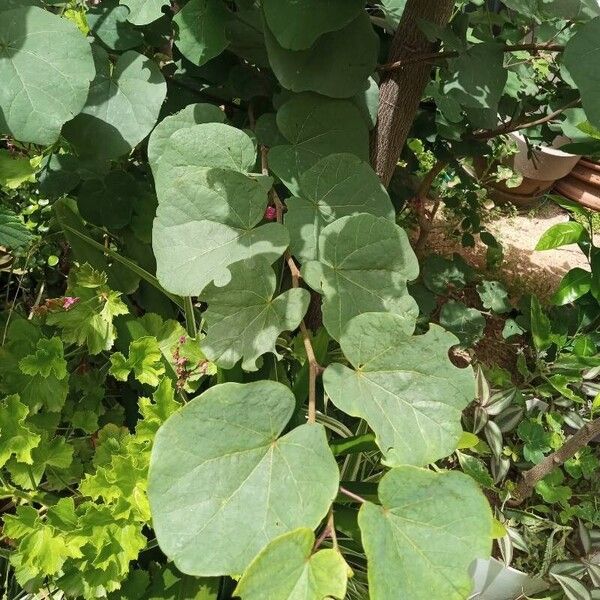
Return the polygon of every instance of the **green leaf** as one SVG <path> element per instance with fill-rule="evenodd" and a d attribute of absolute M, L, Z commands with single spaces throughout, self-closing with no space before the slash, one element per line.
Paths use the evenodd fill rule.
<path fill-rule="evenodd" d="M 550 320 L 544 312 L 537 297 L 533 295 L 531 297 L 530 312 L 531 332 L 535 348 L 540 352 L 545 350 L 550 347 L 552 343 L 551 334 L 551 327 Z"/>
<path fill-rule="evenodd" d="M 541 495 L 545 502 L 551 504 L 559 503 L 564 506 L 568 506 L 568 501 L 571 497 L 573 493 L 572 489 L 568 486 L 560 484 L 564 483 L 565 477 L 561 469 L 557 469 L 536 483 L 535 488 L 536 492 Z"/>
<path fill-rule="evenodd" d="M 551 436 L 540 423 L 532 420 L 525 420 L 520 423 L 517 429 L 517 433 L 520 439 L 524 442 L 523 453 L 524 459 L 535 464 L 542 461 L 545 453 L 551 451 Z"/>
<path fill-rule="evenodd" d="M 440 312 L 439 321 L 440 325 L 457 336 L 463 346 L 471 346 L 482 337 L 486 323 L 484 316 L 476 309 L 467 307 L 464 303 L 452 300 L 450 300 L 443 305 Z"/>
<path fill-rule="evenodd" d="M 562 59 L 565 66 L 580 92 L 586 116 L 591 124 L 600 129 L 600 49 L 597 42 L 600 37 L 600 18 L 596 18 L 588 23 L 578 27 L 575 34 L 567 43 Z"/>
<path fill-rule="evenodd" d="M 77 203 L 80 214 L 87 222 L 112 229 L 120 229 L 129 224 L 131 220 L 134 200 L 140 192 L 135 179 L 125 171 L 112 171 L 103 179 L 91 179 L 84 182 L 79 191 Z"/>
<path fill-rule="evenodd" d="M 498 314 L 503 314 L 510 311 L 512 307 L 509 301 L 508 293 L 504 286 L 499 281 L 488 281 L 487 280 L 479 284 L 476 289 L 483 304 L 484 308 L 489 309 Z"/>
<path fill-rule="evenodd" d="M 315 537 L 310 529 L 302 528 L 283 535 L 272 541 L 252 562 L 237 585 L 234 594 L 244 600 L 262 600 L 266 598 L 273 600 L 291 600 L 299 598 L 306 600 L 326 600 L 332 598 L 342 599 L 345 597 L 348 574 L 348 567 L 339 551 L 332 549 L 326 549 L 313 553 Z"/>
<path fill-rule="evenodd" d="M 136 434 L 139 439 L 152 442 L 160 426 L 166 421 L 169 416 L 177 411 L 181 406 L 179 402 L 175 401 L 173 387 L 171 381 L 165 377 L 161 381 L 153 395 L 152 400 L 143 397 L 139 399 L 139 411 L 142 417 L 138 422 L 136 426 Z"/>
<path fill-rule="evenodd" d="M 447 295 L 449 290 L 454 289 L 462 289 L 474 278 L 474 271 L 464 260 L 460 255 L 456 254 L 450 259 L 434 254 L 430 254 L 423 263 L 422 267 L 423 281 L 427 288 L 439 295 Z"/>
<path fill-rule="evenodd" d="M 53 372 L 57 379 L 64 379 L 67 375 L 67 363 L 64 357 L 64 352 L 62 340 L 56 336 L 50 339 L 42 338 L 38 339 L 36 350 L 34 354 L 30 354 L 21 359 L 19 366 L 23 373 L 33 376 L 38 374 L 46 378 Z"/>
<path fill-rule="evenodd" d="M 561 281 L 558 288 L 552 297 L 552 302 L 556 305 L 561 306 L 573 302 L 590 291 L 592 283 L 592 275 L 590 272 L 578 267 L 576 267 L 567 272 Z"/>
<path fill-rule="evenodd" d="M 135 25 L 141 26 L 146 25 L 155 21 L 163 16 L 162 8 L 170 6 L 168 0 L 122 0 L 121 3 L 129 8 L 129 13 L 127 17 L 127 20 Z"/>
<path fill-rule="evenodd" d="M 310 48 L 318 38 L 326 33 L 339 30 L 352 21 L 364 10 L 365 0 L 264 0 L 262 4 L 266 22 L 280 46 L 292 50 L 300 50 Z"/>
<path fill-rule="evenodd" d="M 382 0 L 382 4 L 384 12 L 386 16 L 386 22 L 390 25 L 392 29 L 396 29 L 403 15 L 407 0 Z"/>
<path fill-rule="evenodd" d="M 369 593 L 372 600 L 395 600 L 400 597 L 415 600 L 443 599 L 448 600 L 466 600 L 473 586 L 468 567 L 478 558 L 487 558 L 490 552 L 493 521 L 489 505 L 474 481 L 462 473 L 450 472 L 437 473 L 412 467 L 399 467 L 386 474 L 379 483 L 379 497 L 382 507 L 368 502 L 361 507 L 358 518 L 363 543 L 368 561 Z"/>
<path fill-rule="evenodd" d="M 238 262 L 230 266 L 231 281 L 223 287 L 209 285 L 204 291 L 200 299 L 208 303 L 208 308 L 203 315 L 207 329 L 207 335 L 202 341 L 202 349 L 208 358 L 223 368 L 230 369 L 242 358 L 242 369 L 249 371 L 257 370 L 257 359 L 264 354 L 272 353 L 279 357 L 275 347 L 278 336 L 284 331 L 292 331 L 298 327 L 309 305 L 310 295 L 305 289 L 291 289 L 274 298 L 278 279 L 269 263 L 265 260 L 255 259 Z"/>
<path fill-rule="evenodd" d="M 494 482 L 483 460 L 457 451 L 457 456 L 459 460 L 460 466 L 463 472 L 473 478 L 480 486 L 489 488 L 493 487 Z"/>
<path fill-rule="evenodd" d="M 495 42 L 474 44 L 457 58 L 449 61 L 448 69 L 452 73 L 444 85 L 443 92 L 463 106 L 478 109 L 496 109 L 506 84 L 508 73 L 503 64 L 504 54 L 502 45 Z"/>
<path fill-rule="evenodd" d="M 130 344 L 129 349 L 129 355 L 127 359 L 119 352 L 112 354 L 110 358 L 111 366 L 109 372 L 117 379 L 121 381 L 126 381 L 129 375 L 133 370 L 134 377 L 141 383 L 156 387 L 160 381 L 160 377 L 165 373 L 165 368 L 162 362 L 162 355 L 160 347 L 155 337 L 148 336 L 137 339 Z"/>
<path fill-rule="evenodd" d="M 299 177 L 299 197 L 289 199 L 287 203 L 288 209 L 285 216 L 285 223 L 290 231 L 290 250 L 301 262 L 318 259 L 318 240 L 324 227 L 339 218 L 360 213 L 368 213 L 394 221 L 395 212 L 387 192 L 370 166 L 352 154 L 333 154 L 322 159 Z"/>
<path fill-rule="evenodd" d="M 70 272 L 67 296 L 80 299 L 71 308 L 58 310 L 49 314 L 47 319 L 48 325 L 56 325 L 61 329 L 63 341 L 80 345 L 86 345 L 90 354 L 97 354 L 112 347 L 116 336 L 116 331 L 112 321 L 116 316 L 127 314 L 127 308 L 120 298 L 121 294 L 110 290 L 106 283 L 106 275 L 95 270 L 87 264 Z"/>
<path fill-rule="evenodd" d="M 33 463 L 32 454 L 32 450 L 37 447 L 41 439 L 39 435 L 35 433 L 25 425 L 25 420 L 30 410 L 19 401 L 19 395 L 12 395 L 3 399 L 0 403 L 0 467 L 4 466 L 11 456 L 15 456 L 18 461 L 31 465 Z"/>
<path fill-rule="evenodd" d="M 299 527 L 314 528 L 325 515 L 337 493 L 339 478 L 337 466 L 327 444 L 324 428 L 320 425 L 302 425 L 279 437 L 294 411 L 295 401 L 291 391 L 281 384 L 269 380 L 246 384 L 227 383 L 212 387 L 168 419 L 157 434 L 152 454 L 148 486 L 154 528 L 161 549 L 185 573 L 201 576 L 241 573 L 260 550 L 276 537 Z M 310 502 L 306 502 L 306 490 L 310 490 Z"/>
<path fill-rule="evenodd" d="M 79 113 L 85 104 L 90 82 L 94 76 L 94 67 L 89 43 L 73 23 L 35 6 L 30 6 L 4 11 L 0 23 L 0 79 L 3 83 L 0 89 L 0 130 L 6 131 L 20 141 L 41 144 L 51 144 L 58 139 L 62 125 Z"/>
<path fill-rule="evenodd" d="M 127 7 L 119 4 L 117 0 L 103 0 L 98 6 L 90 6 L 86 14 L 86 18 L 92 33 L 105 45 L 112 50 L 123 51 L 142 46 L 144 39 L 142 32 L 131 24 L 128 20 L 129 11 Z"/>
<path fill-rule="evenodd" d="M 282 105 L 277 114 L 277 124 L 281 133 L 290 144 L 272 147 L 268 156 L 270 169 L 278 176 L 293 193 L 297 193 L 300 176 L 322 158 L 334 153 L 349 153 L 354 154 L 365 162 L 369 162 L 369 132 L 359 109 L 350 101 L 330 99 L 312 94 L 303 94 L 293 97 Z"/>
<path fill-rule="evenodd" d="M 380 40 L 373 30 L 368 14 L 364 12 L 340 30 L 324 34 L 309 49 L 294 51 L 280 46 L 274 34 L 269 28 L 265 28 L 265 38 L 270 64 L 280 84 L 285 88 L 295 92 L 310 91 L 335 98 L 349 98 L 369 88 L 368 78 L 375 71 Z M 314 15 L 321 15 L 319 10 Z"/>
<path fill-rule="evenodd" d="M 412 336 L 407 332 L 405 323 L 400 317 L 390 314 L 370 313 L 355 317 L 348 325 L 340 341 L 341 349 L 353 368 L 340 364 L 329 365 L 323 377 L 326 392 L 336 406 L 348 414 L 365 419 L 377 437 L 377 443 L 384 455 L 386 464 L 391 466 L 405 464 L 426 465 L 450 454 L 456 449 L 462 434 L 461 412 L 473 399 L 475 392 L 474 378 L 471 368 L 459 369 L 453 366 L 448 357 L 448 349 L 457 343 L 456 338 L 433 324 L 425 335 Z"/>
<path fill-rule="evenodd" d="M 555 573 L 551 573 L 551 575 L 560 585 L 565 594 L 565 598 L 568 600 L 592 600 L 592 596 L 584 584 L 574 577 L 571 577 Z"/>
<path fill-rule="evenodd" d="M 18 189 L 23 183 L 35 181 L 35 174 L 38 169 L 35 165 L 33 160 L 26 157 L 21 157 L 17 154 L 4 149 L 0 149 L 0 185 L 12 189 Z"/>
<path fill-rule="evenodd" d="M 522 335 L 525 331 L 517 322 L 516 320 L 512 319 L 507 319 L 505 323 L 502 331 L 502 335 L 503 339 L 507 339 L 515 335 Z"/>
<path fill-rule="evenodd" d="M 173 20 L 176 27 L 175 44 L 183 56 L 196 65 L 201 65 L 222 53 L 229 44 L 226 32 L 226 27 L 229 20 L 229 14 L 222 0 L 190 0 L 176 15 Z"/>
<path fill-rule="evenodd" d="M 17 249 L 28 245 L 34 238 L 33 234 L 27 229 L 23 223 L 22 218 L 18 215 L 4 206 L 0 205 L 0 245 L 10 249 Z"/>
<path fill-rule="evenodd" d="M 555 224 L 551 227 L 542 235 L 535 248 L 537 251 L 553 249 L 562 246 L 576 243 L 582 240 L 586 235 L 585 229 L 580 223 L 573 221 Z"/>
<path fill-rule="evenodd" d="M 182 574 L 171 565 L 167 564 L 155 569 L 153 574 L 151 583 L 147 595 L 143 595 L 143 600 L 218 600 L 219 595 L 220 581 L 218 578 L 199 578 L 187 576 Z M 122 600 L 122 596 L 118 596 L 113 600 Z"/>
<path fill-rule="evenodd" d="M 418 314 L 418 306 L 407 290 L 407 281 L 414 280 L 418 275 L 418 263 L 405 232 L 389 219 L 365 214 L 338 219 L 323 229 L 319 237 L 319 261 L 309 261 L 302 266 L 302 275 L 307 284 L 324 296 L 322 309 L 324 326 L 334 339 L 340 339 L 348 322 L 356 315 L 367 312 L 389 312 L 399 316 L 405 324 L 405 330 L 412 333 Z"/>
<path fill-rule="evenodd" d="M 150 165 L 154 174 L 158 172 L 158 166 L 167 147 L 169 147 L 171 138 L 174 134 L 182 129 L 193 127 L 194 125 L 213 122 L 218 123 L 224 122 L 225 118 L 225 113 L 218 107 L 211 104 L 199 103 L 197 104 L 190 104 L 178 112 L 163 119 L 154 129 L 149 137 L 147 153 Z"/>
<path fill-rule="evenodd" d="M 95 45 L 94 50 L 94 59 L 96 67 L 96 75 L 91 85 L 87 101 L 80 114 L 64 126 L 63 134 L 77 149 L 80 156 L 108 159 L 114 159 L 128 153 L 149 134 L 156 122 L 166 94 L 166 82 L 157 64 L 152 60 L 134 51 L 128 51 L 118 57 L 114 67 L 110 61 L 107 52 Z"/>

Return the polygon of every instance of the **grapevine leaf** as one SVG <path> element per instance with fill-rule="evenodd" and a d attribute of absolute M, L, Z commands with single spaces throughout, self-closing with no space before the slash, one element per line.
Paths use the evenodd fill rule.
<path fill-rule="evenodd" d="M 373 30 L 370 20 L 366 12 L 362 12 L 359 16 L 340 30 L 324 34 L 307 50 L 292 51 L 280 46 L 273 32 L 265 27 L 265 38 L 270 64 L 280 84 L 285 88 L 295 92 L 311 91 L 334 98 L 349 98 L 369 88 L 368 78 L 375 71 L 380 40 Z M 320 15 L 320 10 L 313 15 Z"/>
<path fill-rule="evenodd" d="M 363 213 L 368 213 L 394 221 L 395 214 L 389 196 L 375 173 L 370 166 L 351 154 L 334 154 L 324 158 L 299 177 L 299 197 L 290 199 L 287 203 L 288 209 L 285 218 L 291 237 L 290 247 L 293 254 L 301 261 L 318 259 L 317 243 L 322 230 L 325 226 L 342 217 Z"/>
<path fill-rule="evenodd" d="M 364 0 L 264 0 L 262 4 L 266 21 L 278 43 L 284 48 L 291 50 L 300 50 L 310 48 L 318 38 L 328 32 L 339 30 L 358 17 L 363 10 L 365 4 Z"/>
<path fill-rule="evenodd" d="M 121 381 L 126 381 L 130 372 L 133 372 L 135 378 L 141 383 L 156 387 L 160 382 L 160 377 L 165 373 L 165 368 L 162 362 L 162 356 L 161 349 L 156 338 L 150 336 L 146 336 L 132 341 L 129 347 L 129 355 L 127 359 L 119 352 L 112 354 L 110 358 L 111 366 L 109 372 L 117 379 Z"/>
<path fill-rule="evenodd" d="M 157 261 L 157 276 L 162 285 L 171 292 L 186 296 L 198 295 L 213 280 L 218 287 L 226 284 L 230 278 L 228 267 L 235 262 L 248 258 L 262 256 L 271 263 L 281 256 L 289 243 L 288 231 L 279 223 L 271 223 L 256 227 L 263 218 L 266 202 L 266 190 L 260 182 L 237 171 L 214 168 L 196 168 L 184 168 L 170 180 L 170 189 L 159 196 L 159 206 L 153 232 L 153 247 Z M 161 174 L 166 165 L 162 161 L 160 169 Z"/>
<path fill-rule="evenodd" d="M 62 340 L 56 336 L 50 339 L 42 338 L 38 340 L 35 353 L 28 355 L 21 359 L 19 365 L 22 372 L 28 375 L 34 376 L 38 374 L 46 378 L 53 372 L 57 379 L 64 379 L 67 375 L 67 363 L 64 357 L 64 350 Z"/>
<path fill-rule="evenodd" d="M 341 599 L 345 597 L 348 574 L 348 567 L 339 551 L 332 549 L 324 549 L 313 554 L 315 539 L 314 533 L 309 529 L 301 528 L 281 536 L 271 541 L 252 562 L 238 583 L 234 594 L 244 600 L 261 600 L 267 597 L 271 600 L 290 600 L 300 598 L 304 600 L 324 600 L 332 598 Z"/>
<path fill-rule="evenodd" d="M 485 329 L 486 322 L 484 316 L 476 309 L 467 307 L 464 303 L 458 301 L 450 300 L 443 305 L 440 312 L 439 321 L 440 325 L 457 336 L 463 346 L 471 346 L 482 337 Z"/>
<path fill-rule="evenodd" d="M 176 27 L 175 44 L 183 56 L 196 65 L 202 65 L 211 59 L 219 55 L 229 44 L 226 33 L 226 27 L 229 20 L 229 13 L 221 0 L 190 0 L 177 14 L 173 20 Z"/>
<path fill-rule="evenodd" d="M 390 312 L 400 316 L 409 332 L 413 331 L 418 312 L 418 306 L 407 290 L 407 282 L 418 277 L 418 263 L 405 232 L 393 222 L 385 218 L 366 214 L 339 218 L 323 229 L 319 238 L 319 261 L 309 261 L 302 266 L 302 276 L 309 285 L 324 296 L 323 307 L 323 323 L 332 337 L 339 340 L 348 322 L 356 315 L 366 312 Z"/>
<path fill-rule="evenodd" d="M 0 206 L 0 245 L 8 248 L 17 249 L 27 245 L 34 239 L 33 234 L 25 226 L 20 216 L 15 213 L 4 206 Z"/>
<path fill-rule="evenodd" d="M 350 101 L 331 99 L 308 93 L 293 97 L 282 105 L 277 114 L 277 124 L 281 133 L 290 144 L 272 147 L 268 155 L 270 168 L 286 185 L 293 193 L 297 193 L 299 177 L 323 157 L 336 153 L 351 153 L 368 163 L 369 157 L 369 135 L 368 128 L 357 106 Z"/>
<path fill-rule="evenodd" d="M 579 27 L 566 46 L 563 56 L 563 63 L 581 94 L 584 110 L 589 121 L 595 128 L 600 128 L 600 49 L 597 42 L 600 37 L 600 18 L 596 18 L 591 21 Z"/>
<path fill-rule="evenodd" d="M 57 140 L 62 125 L 79 113 L 85 104 L 90 82 L 94 76 L 94 65 L 89 43 L 73 23 L 35 6 L 30 6 L 3 11 L 0 23 L 0 121 L 0 130 L 7 131 L 19 141 L 50 145 Z"/>
<path fill-rule="evenodd" d="M 142 32 L 134 27 L 128 20 L 129 11 L 127 7 L 119 4 L 117 0 L 104 0 L 96 6 L 90 6 L 86 14 L 86 18 L 92 33 L 104 44 L 112 50 L 123 51 L 138 47 L 143 44 L 144 40 Z"/>
<path fill-rule="evenodd" d="M 275 348 L 276 339 L 284 331 L 291 331 L 297 328 L 308 307 L 311 295 L 304 289 L 291 289 L 274 298 L 277 282 L 277 278 L 269 263 L 264 260 L 255 259 L 238 262 L 230 267 L 231 281 L 223 287 L 209 285 L 202 294 L 202 300 L 208 303 L 208 309 L 204 315 L 208 333 L 202 342 L 202 349 L 208 358 L 223 368 L 232 368 L 238 360 L 243 359 L 242 368 L 248 371 L 257 370 L 257 359 L 264 354 L 271 353 L 279 356 Z"/>
<path fill-rule="evenodd" d="M 358 518 L 363 543 L 368 561 L 369 592 L 373 600 L 390 600 L 403 597 L 413 600 L 428 600 L 432 598 L 443 598 L 449 600 L 463 600 L 469 597 L 472 586 L 469 568 L 475 559 L 488 557 L 491 549 L 493 520 L 489 505 L 475 482 L 469 476 L 455 472 L 434 473 L 428 470 L 407 466 L 392 469 L 383 477 L 379 485 L 380 506 L 367 502 L 361 507 Z"/>
<path fill-rule="evenodd" d="M 245 384 L 225 383 L 211 388 L 170 417 L 157 434 L 152 452 L 148 488 L 154 528 L 161 548 L 182 572 L 199 576 L 241 573 L 260 550 L 276 537 L 299 527 L 315 527 L 326 513 L 337 492 L 339 475 L 336 463 L 327 445 L 324 428 L 320 425 L 303 425 L 278 438 L 294 411 L 295 401 L 291 391 L 280 383 L 268 380 Z M 307 489 L 311 492 L 310 502 L 304 501 Z"/>
<path fill-rule="evenodd" d="M 31 465 L 33 463 L 32 454 L 32 450 L 37 447 L 42 438 L 25 425 L 25 420 L 29 412 L 28 407 L 21 403 L 18 395 L 11 395 L 2 400 L 0 404 L 0 467 L 4 466 L 11 456 L 15 456 L 18 461 Z"/>
<path fill-rule="evenodd" d="M 394 314 L 368 313 L 356 317 L 349 323 L 340 340 L 341 349 L 353 368 L 338 364 L 329 365 L 324 374 L 325 390 L 335 405 L 348 414 L 365 419 L 376 435 L 376 441 L 388 465 L 426 465 L 448 455 L 456 449 L 462 433 L 461 412 L 474 397 L 474 380 L 472 369 L 459 369 L 453 366 L 448 357 L 448 349 L 457 343 L 456 337 L 433 324 L 425 335 L 411 336 L 401 318 Z"/>
<path fill-rule="evenodd" d="M 169 2 L 166 0 L 122 0 L 121 3 L 129 8 L 129 13 L 127 17 L 127 20 L 135 25 L 141 26 L 146 25 L 155 21 L 163 16 L 162 8 L 169 6 Z"/>
<path fill-rule="evenodd" d="M 510 311 L 512 308 L 509 301 L 508 293 L 504 286 L 499 281 L 488 281 L 487 280 L 479 284 L 476 289 L 483 304 L 484 308 L 489 309 L 498 314 L 503 314 Z"/>
<path fill-rule="evenodd" d="M 96 76 L 90 87 L 88 99 L 81 113 L 63 127 L 63 134 L 77 149 L 80 156 L 108 159 L 116 158 L 128 153 L 149 134 L 156 122 L 166 94 L 166 83 L 157 63 L 134 51 L 128 51 L 120 55 L 115 65 L 111 64 L 107 52 L 95 45 L 94 50 L 94 59 L 96 66 Z"/>
<path fill-rule="evenodd" d="M 172 136 L 179 130 L 191 127 L 198 124 L 214 122 L 221 123 L 225 120 L 225 113 L 215 105 L 199 103 L 197 104 L 190 104 L 180 111 L 163 119 L 154 129 L 149 138 L 147 151 L 149 162 L 154 174 L 156 174 L 161 158 L 169 144 Z"/>

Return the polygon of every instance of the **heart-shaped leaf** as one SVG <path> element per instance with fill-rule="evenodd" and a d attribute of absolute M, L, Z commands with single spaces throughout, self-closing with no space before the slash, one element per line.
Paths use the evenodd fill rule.
<path fill-rule="evenodd" d="M 162 8 L 170 5 L 167 0 L 122 0 L 121 4 L 125 5 L 129 10 L 127 20 L 135 25 L 141 26 L 146 25 L 155 21 L 163 16 Z"/>
<path fill-rule="evenodd" d="M 460 369 L 453 366 L 448 357 L 448 349 L 457 343 L 456 337 L 433 324 L 425 335 L 411 336 L 404 320 L 396 315 L 381 313 L 367 313 L 355 317 L 348 325 L 340 340 L 341 349 L 353 368 L 338 364 L 329 365 L 324 374 L 325 390 L 335 405 L 348 414 L 365 419 L 376 435 L 376 441 L 382 452 L 388 465 L 426 465 L 450 454 L 456 449 L 462 434 L 461 412 L 473 399 L 475 392 L 472 368 Z"/>
<path fill-rule="evenodd" d="M 149 474 L 148 491 L 154 527 L 161 549 L 185 573 L 198 576 L 240 574 L 268 543 L 280 535 L 301 527 L 315 528 L 325 515 L 337 493 L 339 482 L 339 472 L 321 425 L 303 425 L 279 437 L 294 411 L 295 401 L 292 392 L 280 383 L 268 380 L 245 384 L 228 383 L 214 386 L 170 417 L 158 431 L 153 447 Z M 310 488 L 310 502 L 306 502 L 306 492 Z"/>
<path fill-rule="evenodd" d="M 311 295 L 305 289 L 291 289 L 274 298 L 277 282 L 276 275 L 268 262 L 263 259 L 253 259 L 233 264 L 229 269 L 231 273 L 231 282 L 222 288 L 210 284 L 202 294 L 202 300 L 208 303 L 208 308 L 203 315 L 207 328 L 207 334 L 202 343 L 202 349 L 208 358 L 224 368 L 232 368 L 239 359 L 243 358 L 242 369 L 253 371 L 257 369 L 256 360 L 268 351 L 276 355 L 275 343 L 281 332 L 296 329 L 307 310 Z"/>
<path fill-rule="evenodd" d="M 367 502 L 361 507 L 358 518 L 362 540 L 368 560 L 369 593 L 372 600 L 394 600 L 408 597 L 412 600 L 467 600 L 473 584 L 468 570 L 476 558 L 488 558 L 491 549 L 493 520 L 489 505 L 475 482 L 469 476 L 456 472 L 435 473 L 428 470 L 406 466 L 391 470 L 382 479 L 379 485 L 380 506 Z"/>
<path fill-rule="evenodd" d="M 405 232 L 393 222 L 385 218 L 366 214 L 339 218 L 323 229 L 320 235 L 318 247 L 319 260 L 306 262 L 302 268 L 302 276 L 309 285 L 324 296 L 322 309 L 324 326 L 334 339 L 340 339 L 347 324 L 356 315 L 367 312 L 390 312 L 400 316 L 407 323 L 406 329 L 412 332 L 418 313 L 418 306 L 407 290 L 407 282 L 418 277 L 418 263 Z"/>

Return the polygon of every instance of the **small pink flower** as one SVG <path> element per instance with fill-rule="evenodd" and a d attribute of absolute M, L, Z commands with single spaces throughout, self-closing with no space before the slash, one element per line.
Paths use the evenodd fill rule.
<path fill-rule="evenodd" d="M 185 357 L 179 357 L 178 359 L 177 357 L 176 364 L 179 366 L 183 366 L 186 364 L 187 360 Z"/>
<path fill-rule="evenodd" d="M 74 306 L 74 305 L 80 301 L 80 297 L 64 297 L 63 301 L 62 306 L 64 310 L 68 310 Z"/>
<path fill-rule="evenodd" d="M 277 212 L 274 206 L 267 206 L 264 216 L 265 219 L 271 221 L 275 221 L 277 218 Z"/>
<path fill-rule="evenodd" d="M 180 336 L 179 340 L 179 344 L 184 344 L 186 341 L 186 337 L 187 336 L 184 335 Z"/>

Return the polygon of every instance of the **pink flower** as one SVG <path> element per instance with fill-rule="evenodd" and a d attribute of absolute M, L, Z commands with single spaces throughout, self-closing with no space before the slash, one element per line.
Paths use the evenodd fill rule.
<path fill-rule="evenodd" d="M 267 206 L 264 216 L 265 219 L 271 221 L 275 221 L 277 218 L 277 212 L 274 206 Z"/>
<path fill-rule="evenodd" d="M 187 336 L 184 335 L 180 336 L 179 340 L 179 344 L 184 344 L 186 341 L 186 337 Z"/>
<path fill-rule="evenodd" d="M 68 310 L 74 306 L 72 305 L 74 305 L 80 301 L 80 297 L 64 297 L 63 300 L 62 306 L 64 310 Z"/>

